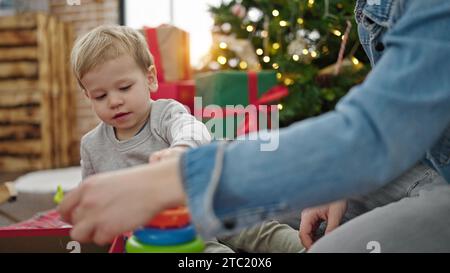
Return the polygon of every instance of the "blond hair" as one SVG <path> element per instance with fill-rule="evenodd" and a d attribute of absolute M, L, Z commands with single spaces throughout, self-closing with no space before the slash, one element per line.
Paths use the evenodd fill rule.
<path fill-rule="evenodd" d="M 77 39 L 71 53 L 71 63 L 73 71 L 80 87 L 84 89 L 81 83 L 83 76 L 97 66 L 121 56 L 128 54 L 133 58 L 144 73 L 148 71 L 148 69 L 153 63 L 153 57 L 149 50 L 145 39 L 140 32 L 129 27 L 116 25 L 102 25 L 90 31 L 86 34 Z"/>

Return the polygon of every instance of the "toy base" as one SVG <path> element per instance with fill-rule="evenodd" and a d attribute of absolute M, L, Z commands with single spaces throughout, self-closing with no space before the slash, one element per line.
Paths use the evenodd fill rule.
<path fill-rule="evenodd" d="M 146 245 L 139 242 L 135 236 L 132 236 L 127 240 L 125 248 L 127 253 L 198 253 L 202 252 L 205 246 L 203 241 L 198 237 L 194 240 L 188 243 L 169 246 L 164 246 Z"/>

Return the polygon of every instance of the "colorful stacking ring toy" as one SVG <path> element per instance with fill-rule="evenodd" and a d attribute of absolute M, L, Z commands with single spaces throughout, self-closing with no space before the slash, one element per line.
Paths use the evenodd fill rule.
<path fill-rule="evenodd" d="M 167 228 L 176 228 L 185 226 L 190 223 L 190 217 L 188 209 L 185 207 L 177 207 L 179 208 L 169 209 L 164 211 L 154 217 L 146 226 L 147 227 L 164 229 Z"/>
<path fill-rule="evenodd" d="M 172 245 L 182 244 L 188 242 L 193 241 L 196 237 L 196 231 L 192 225 L 187 225 L 187 226 L 179 228 L 162 229 L 152 228 L 144 228 L 136 230 L 134 234 L 138 241 L 144 244 L 157 245 L 157 246 Z"/>
<path fill-rule="evenodd" d="M 194 240 L 187 243 L 169 246 L 146 245 L 138 241 L 138 240 L 134 235 L 127 240 L 126 247 L 126 252 L 129 253 L 199 253 L 203 251 L 204 247 L 204 242 L 198 237 Z"/>

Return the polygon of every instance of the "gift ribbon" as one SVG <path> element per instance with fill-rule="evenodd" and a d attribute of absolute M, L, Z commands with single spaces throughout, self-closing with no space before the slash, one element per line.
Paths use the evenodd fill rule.
<path fill-rule="evenodd" d="M 146 33 L 147 42 L 150 50 L 153 56 L 157 72 L 157 76 L 158 82 L 164 82 L 165 80 L 164 76 L 164 72 L 161 59 L 161 53 L 158 42 L 157 35 L 157 30 L 156 28 L 152 28 L 144 27 L 144 29 Z"/>
<path fill-rule="evenodd" d="M 258 107 L 255 114 L 256 116 L 260 112 L 264 112 L 268 115 L 271 113 L 271 109 L 269 105 L 268 108 L 259 108 L 258 105 L 265 105 L 269 103 L 280 99 L 288 95 L 288 88 L 284 86 L 279 85 L 272 88 L 264 94 L 254 103 Z M 252 121 L 248 115 L 245 115 L 244 120 L 238 127 L 236 132 L 237 136 L 245 135 L 249 133 L 254 132 L 258 130 L 258 120 L 257 118 L 256 123 Z M 268 128 L 271 128 L 271 120 L 269 117 L 267 120 L 268 124 Z"/>
<path fill-rule="evenodd" d="M 249 94 L 248 92 L 249 99 L 249 103 L 257 106 L 263 104 L 267 104 L 273 101 L 278 100 L 288 95 L 288 88 L 284 86 L 278 85 L 270 89 L 266 92 L 258 99 L 258 80 L 256 72 L 250 71 L 248 74 L 248 86 Z"/>
<path fill-rule="evenodd" d="M 256 103 L 259 105 L 262 104 L 267 104 L 271 102 L 275 101 L 287 96 L 289 93 L 288 89 L 286 86 L 278 85 L 269 90 L 265 93 L 258 99 Z"/>

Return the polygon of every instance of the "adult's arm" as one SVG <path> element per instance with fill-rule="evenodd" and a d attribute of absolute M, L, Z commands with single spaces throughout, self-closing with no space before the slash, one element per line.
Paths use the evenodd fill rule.
<path fill-rule="evenodd" d="M 362 194 L 380 187 L 405 171 L 418 161 L 439 137 L 450 123 L 450 61 L 450 2 L 445 0 L 407 1 L 404 14 L 384 36 L 385 52 L 364 83 L 353 88 L 338 104 L 334 111 L 300 122 L 279 131 L 279 148 L 271 152 L 261 152 L 261 141 L 237 141 L 225 146 L 218 143 L 192 150 L 183 156 L 181 166 L 185 189 L 193 219 L 201 233 L 206 237 L 234 232 L 236 228 L 247 226 L 262 220 L 272 215 L 305 208 L 358 194 Z"/>

